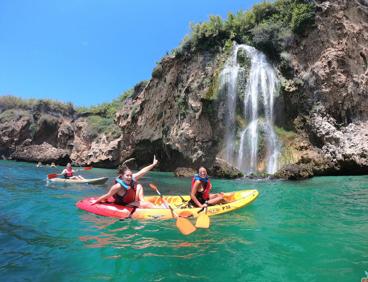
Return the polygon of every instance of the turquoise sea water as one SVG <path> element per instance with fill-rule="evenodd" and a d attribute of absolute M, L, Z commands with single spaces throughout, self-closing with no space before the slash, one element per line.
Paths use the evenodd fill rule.
<path fill-rule="evenodd" d="M 257 188 L 260 193 L 258 199 L 249 206 L 235 212 L 211 218 L 211 228 L 198 230 L 189 236 L 184 236 L 175 228 L 175 220 L 157 221 L 118 220 L 94 215 L 77 209 L 74 203 L 88 196 L 101 195 L 111 184 L 115 171 L 100 169 L 81 172 L 86 177 L 110 176 L 109 183 L 100 186 L 55 184 L 47 185 L 45 180 L 48 173 L 60 172 L 62 168 L 36 168 L 34 164 L 0 161 L 0 281 L 304 281 L 360 281 L 368 269 L 368 176 L 340 177 L 322 177 L 299 182 L 242 180 L 212 180 L 216 190 L 228 191 Z M 189 189 L 191 179 L 176 179 L 170 173 L 153 172 L 141 181 L 144 186 L 151 182 L 157 184 L 163 194 L 186 193 Z M 145 189 L 147 195 L 153 193 Z"/>

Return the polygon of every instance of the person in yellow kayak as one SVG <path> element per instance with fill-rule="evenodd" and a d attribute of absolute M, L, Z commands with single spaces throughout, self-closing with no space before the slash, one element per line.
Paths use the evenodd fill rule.
<path fill-rule="evenodd" d="M 66 168 L 62 171 L 61 175 L 63 175 L 65 179 L 81 180 L 85 180 L 85 178 L 83 176 L 79 175 L 74 175 L 75 171 L 72 167 L 71 164 L 72 163 L 67 163 L 67 164 Z"/>
<path fill-rule="evenodd" d="M 220 203 L 224 201 L 224 193 L 215 194 L 211 194 L 212 185 L 208 177 L 206 168 L 200 167 L 197 174 L 193 176 L 192 182 L 191 191 L 190 195 L 191 199 L 188 203 L 190 207 L 197 207 L 204 208 L 210 205 L 214 205 Z"/>
<path fill-rule="evenodd" d="M 115 201 L 115 204 L 127 206 L 132 206 L 142 208 L 155 208 L 155 205 L 151 203 L 144 200 L 144 196 L 143 189 L 142 185 L 137 182 L 142 177 L 153 168 L 157 165 L 158 161 L 154 155 L 153 163 L 145 167 L 136 173 L 132 173 L 132 172 L 128 167 L 124 165 L 118 169 L 118 176 L 115 180 L 115 183 L 106 194 L 100 196 L 97 200 L 92 203 L 92 205 L 104 201 L 110 197 L 113 197 Z"/>

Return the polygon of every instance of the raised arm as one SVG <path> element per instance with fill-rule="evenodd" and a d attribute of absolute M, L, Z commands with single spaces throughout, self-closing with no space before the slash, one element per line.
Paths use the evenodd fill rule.
<path fill-rule="evenodd" d="M 145 167 L 136 173 L 133 174 L 133 179 L 137 180 L 143 176 L 148 172 L 154 167 L 157 165 L 158 161 L 154 155 L 153 163 Z"/>

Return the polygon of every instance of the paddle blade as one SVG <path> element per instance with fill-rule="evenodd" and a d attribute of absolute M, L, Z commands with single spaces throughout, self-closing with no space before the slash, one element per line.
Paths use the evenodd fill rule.
<path fill-rule="evenodd" d="M 52 179 L 57 177 L 59 174 L 48 174 L 47 177 L 48 179 Z"/>
<path fill-rule="evenodd" d="M 176 223 L 176 225 L 180 232 L 184 235 L 188 235 L 196 231 L 196 228 L 188 219 L 184 218 L 178 217 Z"/>
<path fill-rule="evenodd" d="M 88 166 L 90 167 L 84 167 L 83 170 L 90 170 L 94 167 Z"/>
<path fill-rule="evenodd" d="M 195 226 L 198 228 L 209 228 L 210 224 L 210 219 L 208 215 L 206 214 L 202 214 L 198 216 Z"/>
<path fill-rule="evenodd" d="M 153 190 L 157 192 L 158 190 L 158 189 L 154 184 L 150 183 L 149 182 L 149 187 Z"/>
<path fill-rule="evenodd" d="M 149 187 L 153 190 L 161 197 L 162 197 L 162 196 L 158 189 L 154 184 L 150 183 L 149 182 Z"/>

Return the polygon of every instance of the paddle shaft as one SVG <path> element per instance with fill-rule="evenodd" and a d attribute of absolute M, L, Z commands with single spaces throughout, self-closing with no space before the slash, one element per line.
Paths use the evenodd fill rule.
<path fill-rule="evenodd" d="M 160 193 L 158 189 L 153 189 L 157 192 L 166 208 L 170 209 L 171 212 L 174 218 L 177 218 L 178 216 L 173 209 L 167 202 L 163 197 L 161 193 Z"/>
<path fill-rule="evenodd" d="M 152 184 L 149 184 L 150 188 L 151 188 L 156 191 L 156 192 L 160 197 L 165 206 L 169 208 L 172 214 L 173 218 L 176 218 L 176 225 L 180 232 L 185 235 L 188 235 L 192 233 L 196 230 L 196 227 L 187 219 L 177 215 L 173 209 L 170 204 L 168 204 L 161 194 L 156 186 Z"/>

